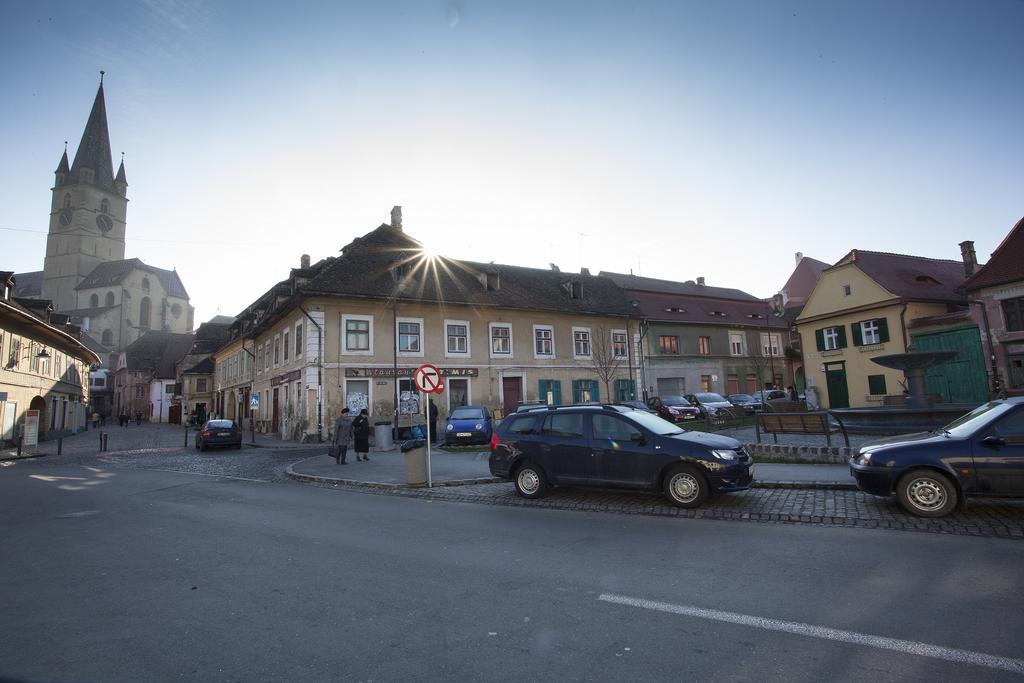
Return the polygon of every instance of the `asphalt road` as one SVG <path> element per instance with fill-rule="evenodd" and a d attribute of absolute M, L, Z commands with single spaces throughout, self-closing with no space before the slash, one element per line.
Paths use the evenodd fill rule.
<path fill-rule="evenodd" d="M 1024 544 L 1009 540 L 800 525 L 774 525 L 465 504 L 306 486 L 279 479 L 282 465 L 302 454 L 255 453 L 233 479 L 222 469 L 229 460 L 190 454 L 188 472 L 154 470 L 144 458 L 41 460 L 0 468 L 0 568 L 0 676 L 33 680 L 426 680 L 907 680 L 1019 680 L 1024 671 Z"/>

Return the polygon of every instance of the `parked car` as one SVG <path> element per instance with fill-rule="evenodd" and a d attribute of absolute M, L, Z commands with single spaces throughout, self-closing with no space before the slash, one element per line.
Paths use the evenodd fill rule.
<path fill-rule="evenodd" d="M 778 399 L 786 399 L 787 395 L 786 391 L 778 389 L 767 389 L 755 391 L 751 394 L 752 398 L 763 407 L 768 401 Z"/>
<path fill-rule="evenodd" d="M 658 414 L 661 418 L 674 423 L 697 419 L 701 416 L 699 409 L 682 396 L 676 395 L 670 395 L 662 397 L 654 397 L 648 400 L 648 406 Z"/>
<path fill-rule="evenodd" d="M 567 484 L 661 490 L 672 504 L 685 508 L 696 508 L 713 492 L 741 491 L 749 488 L 753 480 L 753 460 L 740 443 L 732 438 L 701 432 L 688 432 L 650 413 L 624 406 L 606 405 L 555 406 L 518 412 L 502 421 L 491 440 L 490 471 L 494 476 L 513 480 L 518 494 L 525 498 L 541 498 L 550 486 Z"/>
<path fill-rule="evenodd" d="M 939 517 L 949 514 L 967 495 L 1024 497 L 1024 396 L 988 402 L 938 430 L 881 439 L 862 445 L 850 462 L 851 472 L 861 490 L 879 496 L 897 495 L 902 506 L 913 514 L 925 517 Z"/>
<path fill-rule="evenodd" d="M 233 447 L 240 450 L 242 441 L 242 430 L 232 419 L 213 419 L 205 422 L 200 430 L 195 435 L 195 448 L 204 451 L 208 448 L 217 447 Z"/>
<path fill-rule="evenodd" d="M 630 400 L 617 403 L 616 405 L 621 405 L 657 415 L 657 411 L 649 407 L 647 404 L 640 400 Z"/>
<path fill-rule="evenodd" d="M 731 415 L 733 406 L 729 401 L 720 394 L 709 392 L 701 392 L 686 397 L 692 403 L 697 406 L 702 417 L 706 418 L 715 416 L 721 411 L 726 411 L 726 414 Z"/>
<path fill-rule="evenodd" d="M 742 409 L 745 414 L 750 415 L 761 409 L 761 403 L 749 394 L 731 394 L 726 397 L 731 404 L 736 407 Z"/>
<path fill-rule="evenodd" d="M 486 407 L 478 405 L 474 406 L 468 405 L 454 408 L 447 419 L 445 430 L 445 444 L 485 444 L 490 442 L 493 429 L 492 416 Z"/>

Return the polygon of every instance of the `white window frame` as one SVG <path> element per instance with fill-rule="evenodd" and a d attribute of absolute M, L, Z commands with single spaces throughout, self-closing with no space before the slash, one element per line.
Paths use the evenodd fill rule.
<path fill-rule="evenodd" d="M 473 405 L 473 397 L 472 399 L 473 385 L 472 378 L 468 377 L 457 377 L 455 378 L 450 378 L 449 381 L 454 380 L 465 381 L 467 388 L 467 405 Z M 452 410 L 451 403 L 451 394 L 446 388 L 444 394 L 446 394 L 447 408 L 449 416 Z"/>
<path fill-rule="evenodd" d="M 881 344 L 880 327 L 878 324 L 878 319 L 867 320 L 860 322 L 861 334 L 861 340 L 863 345 L 872 345 Z M 871 338 L 869 339 L 869 334 L 870 332 Z"/>
<path fill-rule="evenodd" d="M 443 322 L 443 347 L 445 350 L 445 357 L 467 358 L 471 356 L 472 351 L 471 338 L 471 329 L 469 321 L 463 320 L 445 319 Z M 449 325 L 455 325 L 464 326 L 466 330 L 466 351 L 452 351 L 449 347 L 449 340 L 448 329 Z"/>
<path fill-rule="evenodd" d="M 272 346 L 272 356 L 273 354 L 272 366 L 275 368 L 279 367 L 281 363 L 280 358 L 280 335 L 276 333 L 273 337 Z"/>
<path fill-rule="evenodd" d="M 374 324 L 373 315 L 365 314 L 342 314 L 340 326 L 341 344 L 341 354 L 351 356 L 372 356 L 374 352 Z M 368 331 L 368 348 L 364 350 L 348 348 L 347 323 L 351 320 L 369 322 Z"/>
<path fill-rule="evenodd" d="M 349 392 L 348 385 L 350 381 L 355 382 L 366 382 L 368 389 L 368 409 L 371 410 L 374 403 L 374 387 L 375 383 L 372 378 L 351 378 L 345 377 L 343 379 L 342 392 L 342 407 L 347 407 L 347 397 Z M 355 415 L 350 416 L 355 417 Z"/>
<path fill-rule="evenodd" d="M 825 328 L 822 333 L 824 346 L 824 350 L 827 351 L 838 350 L 839 333 L 837 327 L 833 326 L 834 327 Z"/>
<path fill-rule="evenodd" d="M 533 347 L 533 357 L 536 359 L 552 359 L 556 358 L 555 349 L 555 333 L 553 325 L 537 324 L 532 325 Z M 549 341 L 551 350 L 551 354 L 545 354 L 537 352 L 538 331 L 542 330 L 547 331 L 550 335 L 547 341 Z"/>
<path fill-rule="evenodd" d="M 282 365 L 286 365 L 288 362 L 291 356 L 289 352 L 290 334 L 290 327 L 286 327 L 281 331 L 282 343 Z"/>
<path fill-rule="evenodd" d="M 729 332 L 730 354 L 733 356 L 745 356 L 746 346 L 745 341 L 746 341 L 744 333 L 739 332 Z M 737 352 L 737 341 L 739 350 Z"/>
<path fill-rule="evenodd" d="M 399 346 L 398 357 L 424 357 L 426 340 L 424 318 L 402 317 L 397 317 L 396 324 L 400 330 L 401 323 L 416 323 L 419 327 L 419 351 L 402 351 Z M 395 344 L 399 343 L 400 334 L 396 330 Z"/>
<path fill-rule="evenodd" d="M 628 359 L 629 352 L 627 331 L 624 329 L 613 329 L 610 333 L 611 337 L 612 351 L 612 357 L 616 360 L 623 360 Z M 616 353 L 616 343 L 615 339 L 616 335 L 622 335 L 622 343 L 623 353 L 620 354 Z"/>
<path fill-rule="evenodd" d="M 592 360 L 593 356 L 593 339 L 591 327 L 574 327 L 572 329 L 572 346 L 573 358 L 579 360 Z M 580 355 L 577 351 L 577 333 L 587 333 L 586 342 L 589 349 L 589 353 Z"/>
<path fill-rule="evenodd" d="M 513 332 L 511 323 L 506 323 L 490 322 L 488 328 L 488 344 L 489 356 L 492 358 L 510 358 L 514 357 L 514 345 Z M 494 347 L 494 330 L 499 328 L 508 329 L 508 341 L 509 349 L 507 353 L 503 352 L 495 352 Z"/>

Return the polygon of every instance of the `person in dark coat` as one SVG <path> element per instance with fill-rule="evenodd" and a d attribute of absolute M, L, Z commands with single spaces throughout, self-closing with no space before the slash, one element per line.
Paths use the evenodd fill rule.
<path fill-rule="evenodd" d="M 432 399 L 428 399 L 428 424 L 431 443 L 437 443 L 437 430 L 438 410 Z"/>
<path fill-rule="evenodd" d="M 341 414 L 337 419 L 334 426 L 334 433 L 332 441 L 332 449 L 337 464 L 346 464 L 347 451 L 352 441 L 354 421 L 349 414 L 350 410 L 346 407 L 342 409 Z"/>
<path fill-rule="evenodd" d="M 795 402 L 799 401 L 799 396 L 797 392 L 791 384 L 788 388 L 788 400 Z"/>
<path fill-rule="evenodd" d="M 368 410 L 364 407 L 352 423 L 352 430 L 354 446 L 358 460 L 368 461 L 370 425 L 368 418 Z"/>

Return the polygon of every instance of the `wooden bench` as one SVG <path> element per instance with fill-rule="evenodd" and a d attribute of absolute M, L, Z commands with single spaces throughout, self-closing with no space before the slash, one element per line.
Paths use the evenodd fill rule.
<path fill-rule="evenodd" d="M 777 412 L 762 413 L 758 415 L 755 424 L 757 443 L 761 443 L 761 432 L 772 433 L 775 443 L 778 443 L 777 434 L 818 434 L 826 436 L 828 446 L 831 446 L 831 435 L 838 432 L 843 435 L 846 447 L 849 447 L 849 440 L 844 426 L 838 417 L 827 411 L 816 411 L 814 412 L 793 412 L 789 413 Z"/>

